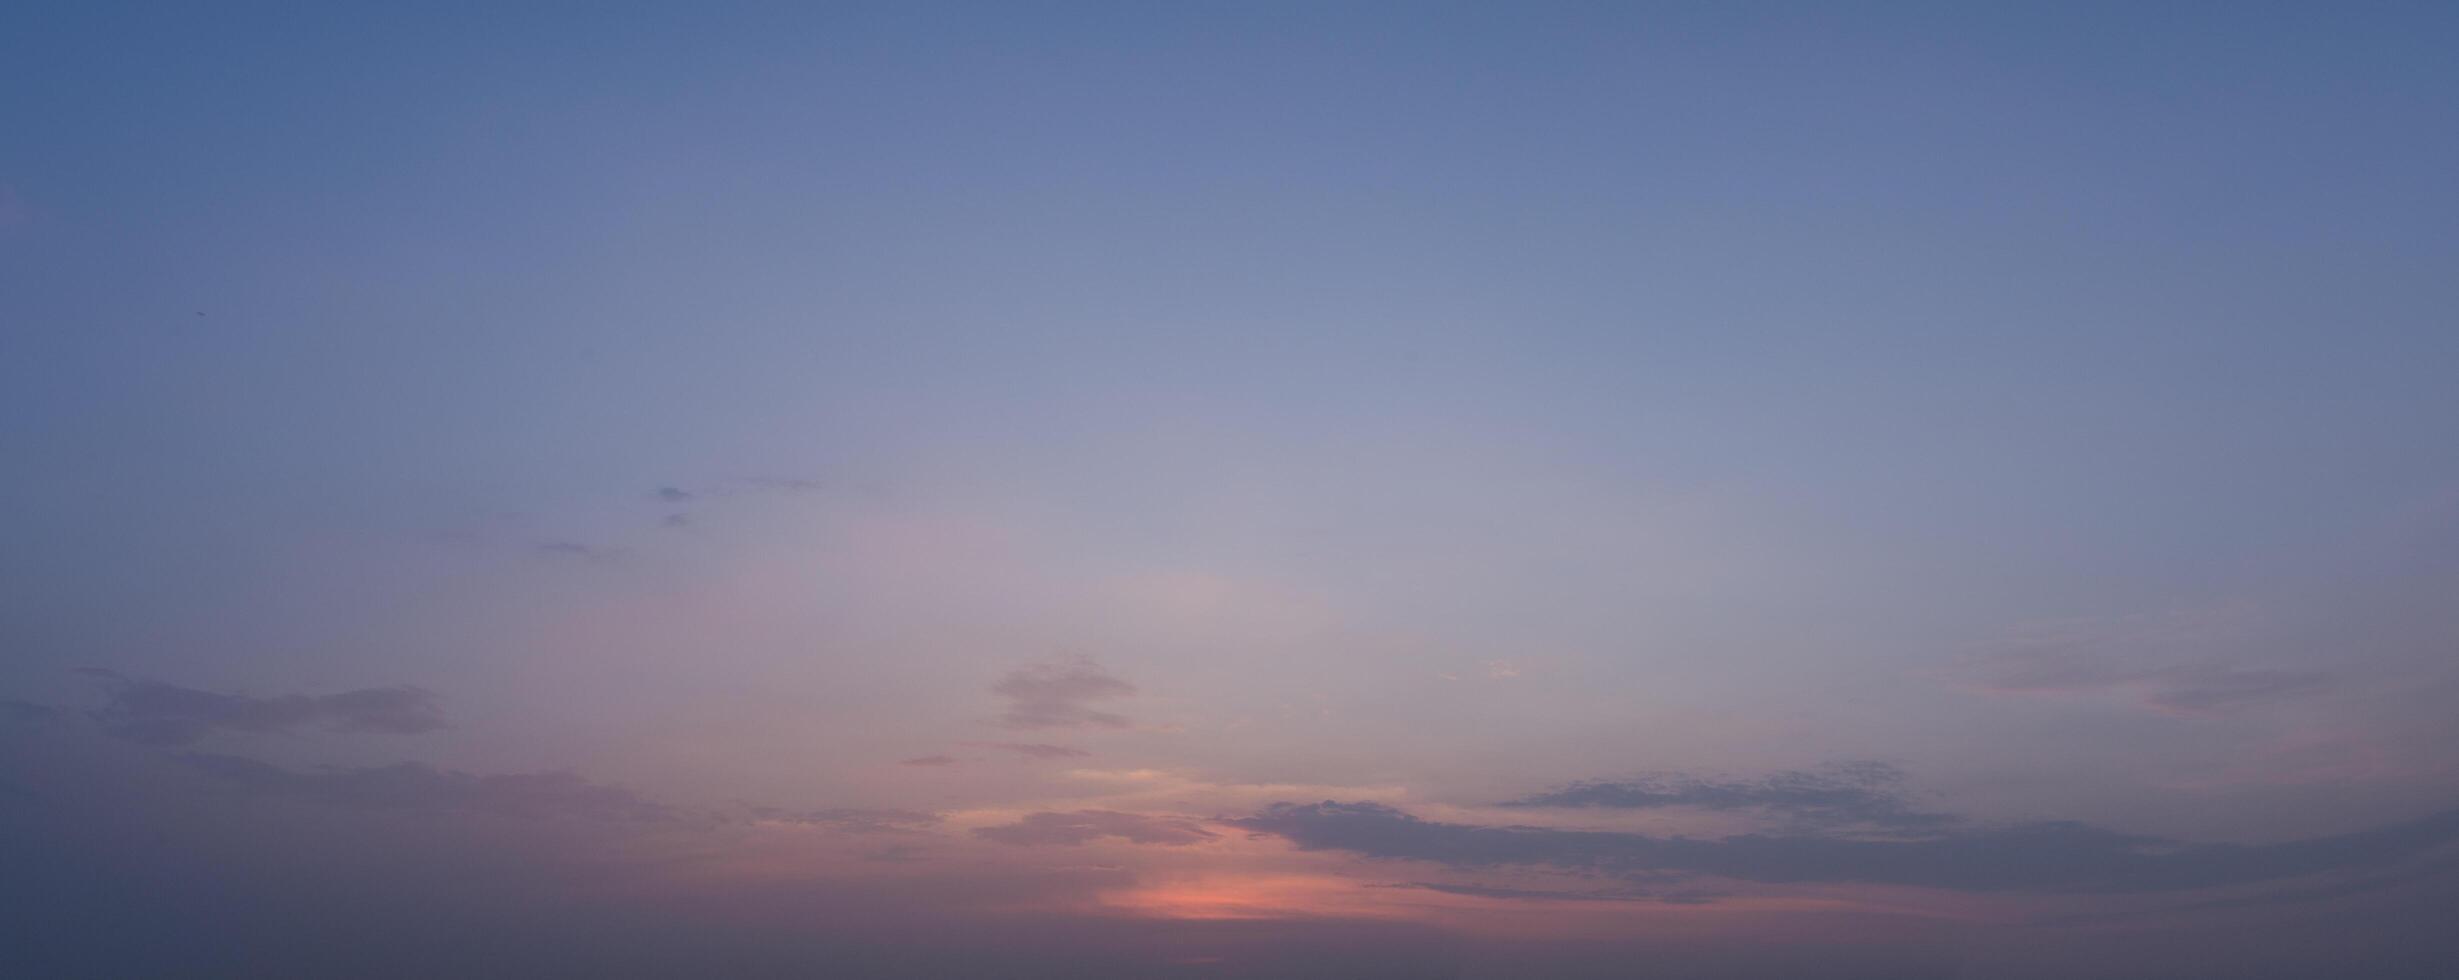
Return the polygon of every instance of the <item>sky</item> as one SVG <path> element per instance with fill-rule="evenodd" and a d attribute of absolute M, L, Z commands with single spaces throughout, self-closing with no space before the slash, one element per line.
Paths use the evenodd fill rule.
<path fill-rule="evenodd" d="M 0 12 L 0 948 L 0 975 L 96 977 L 2448 977 L 2459 957 L 2459 252 L 2459 9 L 2447 4 L 935 4 L 140 4 L 24 3 Z"/>

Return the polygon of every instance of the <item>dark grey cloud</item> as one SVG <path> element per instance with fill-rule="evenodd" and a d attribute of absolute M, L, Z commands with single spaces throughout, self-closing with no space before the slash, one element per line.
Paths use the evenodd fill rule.
<path fill-rule="evenodd" d="M 1218 839 L 1219 835 L 1206 829 L 1197 821 L 1180 817 L 1158 816 L 1103 810 L 1085 810 L 1070 812 L 1039 812 L 1028 815 L 1016 823 L 975 829 L 974 834 L 985 839 L 1016 845 L 1079 845 L 1106 838 L 1118 838 L 1132 843 L 1172 846 L 1192 845 Z"/>
<path fill-rule="evenodd" d="M 697 495 L 689 491 L 673 486 L 663 486 L 652 492 L 655 499 L 667 503 L 684 503 L 694 500 Z"/>
<path fill-rule="evenodd" d="M 156 745 L 186 745 L 217 731 L 263 733 L 318 729 L 344 732 L 416 734 L 446 727 L 434 694 L 416 687 L 402 686 L 362 689 L 321 696 L 293 695 L 261 697 L 214 692 L 122 675 L 110 670 L 87 668 L 79 672 L 104 680 L 111 700 L 91 714 L 105 730 L 121 738 Z"/>
<path fill-rule="evenodd" d="M 480 775 L 411 763 L 361 768 L 335 768 L 301 772 L 238 756 L 192 753 L 179 756 L 182 762 L 238 788 L 257 793 L 349 807 L 482 812 L 508 816 L 650 821 L 672 819 L 678 811 L 646 800 L 621 787 L 596 783 L 569 772 L 548 772 Z"/>
<path fill-rule="evenodd" d="M 1127 728 L 1133 723 L 1124 716 L 1091 708 L 1090 703 L 1129 696 L 1137 692 L 1137 687 L 1110 674 L 1090 659 L 1079 658 L 1063 662 L 1028 666 L 1009 673 L 991 689 L 1010 702 L 1001 719 L 1010 727 L 1020 729 L 1040 729 L 1089 727 Z"/>
<path fill-rule="evenodd" d="M 2263 845 L 2197 844 L 2132 835 L 2066 821 L 1958 831 L 1915 840 L 1876 840 L 1800 835 L 1745 835 L 1712 840 L 1618 832 L 1431 822 L 1376 802 L 1312 804 L 1278 803 L 1249 818 L 1225 821 L 1252 831 L 1282 837 L 1301 849 L 1343 851 L 1369 857 L 1426 860 L 1462 868 L 1513 866 L 1546 867 L 1619 876 L 1689 874 L 1767 883 L 1852 882 L 1987 892 L 2098 893 L 2173 891 L 2261 882 L 2335 871 L 2387 866 L 2459 840 L 2459 809 L 2364 832 Z"/>
<path fill-rule="evenodd" d="M 1501 806 L 1633 809 L 1690 808 L 1724 812 L 1744 811 L 1766 815 L 1798 828 L 1863 826 L 1889 830 L 1934 829 L 1956 823 L 1955 816 L 1916 809 L 1903 786 L 1906 777 L 1897 767 L 1877 762 L 1836 763 L 1811 770 L 1786 771 L 1752 779 L 1719 779 L 1680 774 L 1647 774 L 1616 781 L 1584 781 L 1559 789 L 1503 802 Z"/>
<path fill-rule="evenodd" d="M 1037 759 L 1085 757 L 1091 755 L 1090 751 L 1069 746 L 1043 743 L 997 742 L 964 742 L 966 746 L 1002 750 Z"/>

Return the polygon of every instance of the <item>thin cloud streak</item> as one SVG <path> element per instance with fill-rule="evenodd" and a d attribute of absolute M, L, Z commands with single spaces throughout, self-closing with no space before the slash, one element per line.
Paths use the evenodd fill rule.
<path fill-rule="evenodd" d="M 355 733 L 420 734 L 446 727 L 436 695 L 419 687 L 401 686 L 362 689 L 321 696 L 297 695 L 262 697 L 214 692 L 129 676 L 101 668 L 83 668 L 79 672 L 103 680 L 111 700 L 91 715 L 111 735 L 153 745 L 190 745 L 216 732 L 255 733 L 293 733 L 313 729 Z"/>
<path fill-rule="evenodd" d="M 975 828 L 974 835 L 990 841 L 1023 846 L 1080 845 L 1103 839 L 1117 839 L 1136 844 L 1179 846 L 1198 844 L 1218 839 L 1220 835 L 1203 828 L 1201 824 L 1191 819 L 1103 810 L 1082 810 L 1071 812 L 1036 812 L 1007 825 Z"/>
<path fill-rule="evenodd" d="M 1835 837 L 1747 835 L 1710 840 L 1616 832 L 1435 822 L 1377 802 L 1327 802 L 1275 804 L 1250 817 L 1223 821 L 1256 833 L 1280 837 L 1303 850 L 1335 850 L 1371 857 L 1432 861 L 1456 867 L 1540 866 L 1625 877 L 1685 874 L 1768 883 L 1864 883 L 1978 892 L 2121 893 L 2199 889 L 2390 865 L 2459 840 L 2459 809 L 2368 831 L 2265 845 L 2197 844 L 2126 834 L 2068 821 L 1975 829 L 1916 840 L 1872 840 Z"/>
<path fill-rule="evenodd" d="M 1862 825 L 1893 830 L 1934 829 L 1957 823 L 1957 817 L 1915 809 L 1903 788 L 1904 772 L 1883 762 L 1839 763 L 1813 770 L 1784 771 L 1753 779 L 1721 779 L 1679 774 L 1648 774 L 1615 781 L 1589 781 L 1500 803 L 1506 807 L 1598 808 L 1632 810 L 1686 808 L 1724 812 L 1744 811 L 1766 814 L 1800 829 Z"/>
<path fill-rule="evenodd" d="M 913 833 L 929 830 L 944 820 L 939 814 L 910 810 L 886 808 L 837 808 L 817 810 L 792 810 L 763 806 L 750 806 L 741 811 L 746 818 L 757 821 L 817 827 L 844 833 L 859 834 Z"/>

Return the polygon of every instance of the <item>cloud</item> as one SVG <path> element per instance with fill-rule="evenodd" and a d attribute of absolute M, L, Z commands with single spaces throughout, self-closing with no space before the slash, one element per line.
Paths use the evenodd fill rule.
<path fill-rule="evenodd" d="M 726 500 L 750 494 L 807 494 L 822 490 L 821 484 L 813 480 L 753 478 L 707 481 L 692 488 L 670 485 L 661 485 L 648 492 L 647 497 L 657 503 L 677 508 L 711 506 Z M 660 527 L 683 528 L 695 526 L 691 513 L 673 512 L 659 518 Z M 582 550 L 566 552 L 575 557 L 595 557 L 599 560 L 619 557 L 619 553 L 598 554 L 586 546 L 568 542 L 556 542 L 561 545 Z"/>
<path fill-rule="evenodd" d="M 962 743 L 967 746 L 1002 750 L 1037 759 L 1069 758 L 1091 756 L 1089 751 L 1069 746 L 1042 743 L 992 742 L 969 741 Z"/>
<path fill-rule="evenodd" d="M 985 839 L 1016 845 L 1079 845 L 1105 838 L 1119 838 L 1132 843 L 1171 846 L 1191 845 L 1217 839 L 1219 835 L 1205 829 L 1196 821 L 1184 818 L 1146 815 L 1104 810 L 1086 810 L 1070 812 L 1035 812 L 1012 824 L 974 829 L 974 834 Z"/>
<path fill-rule="evenodd" d="M 917 767 L 943 767 L 959 765 L 960 761 L 953 757 L 945 755 L 930 755 L 900 760 L 898 764 L 902 766 Z"/>
<path fill-rule="evenodd" d="M 257 794 L 353 808 L 466 812 L 529 818 L 569 818 L 707 827 L 748 822 L 793 824 L 848 834 L 920 833 L 941 824 L 940 814 L 905 809 L 848 807 L 802 810 L 747 804 L 723 810 L 698 810 L 648 800 L 621 786 L 596 782 L 570 772 L 475 774 L 408 762 L 386 766 L 295 771 L 245 757 L 185 752 L 173 758 L 232 787 Z"/>
<path fill-rule="evenodd" d="M 107 731 L 122 738 L 154 745 L 187 745 L 217 731 L 261 733 L 294 732 L 310 728 L 344 732 L 416 734 L 446 727 L 435 695 L 420 688 L 405 686 L 361 689 L 323 696 L 291 695 L 267 698 L 212 692 L 123 675 L 94 667 L 79 671 L 107 681 L 111 701 L 91 714 Z"/>
<path fill-rule="evenodd" d="M 584 543 L 558 539 L 538 542 L 534 548 L 540 554 L 602 564 L 614 562 L 622 556 L 621 550 L 598 547 Z"/>
<path fill-rule="evenodd" d="M 1091 708 L 1087 703 L 1134 695 L 1136 686 L 1109 674 L 1090 659 L 1079 658 L 1059 663 L 1033 665 L 1010 672 L 991 689 L 1011 702 L 1001 719 L 1009 728 L 1036 729 L 1092 727 L 1127 728 L 1133 723 L 1125 717 Z"/>
<path fill-rule="evenodd" d="M 1574 891 L 1517 888 L 1473 883 L 1405 882 L 1371 887 L 1425 890 L 1472 897 L 1541 901 L 1610 902 L 1649 902 L 1690 905 L 1711 903 L 1716 896 L 1710 893 L 1687 890 L 1665 893 L 1633 888 L 1614 888 Z"/>
<path fill-rule="evenodd" d="M 550 772 L 478 775 L 414 763 L 362 768 L 339 768 L 301 772 L 238 756 L 192 753 L 178 759 L 233 786 L 257 793 L 358 808 L 484 812 L 507 816 L 645 821 L 670 819 L 678 814 L 674 809 L 641 798 L 621 787 L 596 783 L 569 772 Z"/>
<path fill-rule="evenodd" d="M 943 818 L 935 813 L 896 809 L 846 808 L 800 811 L 755 806 L 746 808 L 743 813 L 751 819 L 766 822 L 785 823 L 824 828 L 844 833 L 861 834 L 919 832 L 938 825 Z"/>
<path fill-rule="evenodd" d="M 2030 650 L 1998 655 L 1969 662 L 1962 675 L 1974 686 L 1991 693 L 2029 695 L 2124 694 L 2157 709 L 2180 713 L 2201 713 L 2326 689 L 2335 679 L 2323 672 L 2238 667 L 2215 663 L 2157 667 L 2132 666 L 2102 654 L 2083 650 Z"/>
<path fill-rule="evenodd" d="M 2158 614 L 2034 625 L 2008 639 L 1996 650 L 1967 658 L 1952 671 L 1956 680 L 1988 693 L 2016 695 L 2122 695 L 2155 710 L 2184 714 L 2208 713 L 2327 689 L 2337 678 L 2325 672 L 2239 666 L 2231 661 L 2234 652 L 2260 645 L 2266 633 L 2259 611 L 2242 603 Z"/>
<path fill-rule="evenodd" d="M 826 489 L 821 482 L 809 479 L 756 477 L 745 479 L 727 479 L 702 482 L 697 488 L 686 488 L 674 485 L 660 485 L 647 494 L 652 499 L 666 504 L 704 503 L 720 499 L 758 493 L 804 494 L 818 492 Z"/>
<path fill-rule="evenodd" d="M 1814 770 L 1783 771 L 1755 779 L 1713 779 L 1677 774 L 1649 774 L 1618 781 L 1582 781 L 1560 789 L 1507 801 L 1500 806 L 1631 809 L 1690 808 L 1722 812 L 1749 811 L 1777 817 L 1798 828 L 1864 825 L 1890 829 L 1941 828 L 1958 820 L 1950 815 L 1916 810 L 1903 790 L 1904 775 L 1897 767 L 1877 762 L 1834 763 Z"/>
<path fill-rule="evenodd" d="M 809 842 L 751 833 L 682 834 L 725 824 L 637 810 L 637 799 L 568 792 L 587 781 L 489 779 L 416 767 L 399 773 L 269 771 L 246 762 L 204 761 L 104 736 L 74 711 L 53 729 L 0 725 L 0 912 L 11 925 L 0 948 L 0 975 L 13 977 L 162 976 L 229 977 L 673 977 L 719 965 L 725 975 L 789 977 L 1154 976 L 1160 953 L 1120 953 L 1118 917 L 1083 915 L 1104 894 L 1135 882 L 1126 869 L 936 864 L 924 850 L 931 838 L 872 835 Z M 1187 926 L 1133 925 L 1135 931 L 1184 949 Z"/>
<path fill-rule="evenodd" d="M 445 728 L 435 695 L 423 689 L 405 686 L 352 690 L 312 699 L 328 726 L 338 731 L 412 734 Z"/>
<path fill-rule="evenodd" d="M 1875 840 L 1799 835 L 1747 835 L 1710 840 L 1616 832 L 1430 822 L 1381 803 L 1324 801 L 1316 804 L 1276 803 L 1251 817 L 1224 822 L 1285 839 L 1303 850 L 1335 850 L 1369 857 L 1433 861 L 1459 868 L 1536 866 L 1644 880 L 1687 874 L 1766 883 L 1866 883 L 1980 892 L 2115 893 L 2174 891 L 2269 881 L 2335 871 L 2386 866 L 2459 840 L 2459 809 L 2364 832 L 2262 845 L 2196 844 L 2125 834 L 2068 821 L 1960 831 L 1916 840 Z"/>
<path fill-rule="evenodd" d="M 2142 693 L 2144 700 L 2157 707 L 2182 712 L 2196 712 L 2271 699 L 2327 688 L 2335 679 L 2327 673 L 2268 669 L 2244 669 L 2208 665 L 2164 670 L 2148 677 Z"/>
<path fill-rule="evenodd" d="M 289 732 L 312 726 L 339 731 L 421 732 L 443 727 L 434 694 L 414 687 L 374 688 L 318 697 L 257 698 L 208 692 L 129 677 L 97 667 L 78 671 L 110 682 L 114 699 L 102 709 L 79 713 L 22 701 L 0 700 L 0 720 L 69 735 L 102 735 L 149 748 L 136 750 L 185 773 L 202 774 L 220 788 L 244 790 L 248 795 L 367 809 L 470 812 L 533 817 L 589 817 L 712 827 L 747 822 L 793 823 L 849 833 L 919 832 L 939 824 L 941 816 L 924 811 L 857 807 L 801 810 L 746 804 L 712 810 L 668 805 L 568 772 L 475 774 L 411 762 L 369 767 L 329 767 L 301 772 L 243 756 L 202 752 L 155 753 L 151 748 L 187 746 L 213 730 Z"/>
<path fill-rule="evenodd" d="M 1933 919 L 1917 933 L 1889 931 L 1912 921 L 1879 907 L 1803 906 L 1767 915 L 1733 902 L 1748 931 L 1680 932 L 1719 957 L 1785 950 L 1751 962 L 1691 959 L 1689 939 L 1666 939 L 1642 894 L 1662 886 L 1658 902 L 1700 902 L 1713 882 L 1634 872 L 1544 886 L 1496 872 L 1427 889 L 1528 904 L 1525 922 L 1586 912 L 1632 939 L 1486 943 L 1437 919 L 1396 924 L 1266 904 L 1219 920 L 1117 915 L 1115 896 L 1149 882 L 1128 867 L 1095 867 L 1072 848 L 999 847 L 1015 857 L 978 861 L 933 851 L 933 835 L 868 834 L 859 811 L 806 811 L 826 834 L 673 834 L 675 828 L 728 830 L 686 811 L 658 820 L 501 782 L 463 790 L 431 769 L 397 781 L 420 790 L 376 793 L 344 788 L 384 783 L 347 769 L 226 776 L 177 754 L 104 737 L 78 712 L 64 712 L 57 729 L 0 725 L 0 839 L 14 845 L 0 900 L 26 940 L 0 951 L 13 976 L 674 976 L 720 962 L 760 976 L 934 976 L 1619 977 L 1641 962 L 1683 976 L 2075 976 L 2106 972 L 2118 930 L 2026 930 L 2029 946 L 1998 943 L 1996 926 Z M 2322 897 L 2334 919 L 2300 905 L 2297 934 L 2233 908 L 2199 912 L 2202 931 L 2163 949 L 2147 970 L 2190 962 L 2210 976 L 2437 976 L 2454 951 L 2443 912 L 2458 892 L 2446 874 L 2424 889 Z M 1232 856 L 1203 842 L 1150 857 Z M 94 944 L 98 923 L 144 942 Z M 2136 918 L 2134 933 L 2170 937 L 2169 924 Z M 828 859 L 803 869 L 778 862 L 825 849 Z M 438 939 L 436 909 L 450 909 L 450 936 Z M 349 936 L 350 943 L 299 943 L 308 934 Z M 1439 905 L 1384 892 L 1410 909 Z M 1874 947 L 1919 953 L 1870 959 Z M 1211 833 L 1225 828 L 1164 813 Z M 1848 935 L 1844 947 L 1808 936 Z M 2044 949 L 2065 960 L 2032 961 Z"/>

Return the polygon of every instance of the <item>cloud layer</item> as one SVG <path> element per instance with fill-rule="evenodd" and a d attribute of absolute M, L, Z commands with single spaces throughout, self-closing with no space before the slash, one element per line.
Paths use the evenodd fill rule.
<path fill-rule="evenodd" d="M 127 676 L 108 670 L 89 668 L 81 672 L 104 680 L 111 700 L 92 715 L 108 731 L 121 738 L 156 745 L 187 745 L 215 732 L 285 733 L 316 729 L 345 732 L 416 734 L 446 727 L 435 695 L 423 689 L 406 686 L 368 688 L 321 696 L 295 695 L 261 697 L 213 692 Z"/>
<path fill-rule="evenodd" d="M 1896 830 L 1937 828 L 1956 822 L 1954 816 L 1915 809 L 1903 789 L 1904 775 L 1898 768 L 1875 761 L 1832 765 L 1813 770 L 1785 771 L 1754 779 L 1719 779 L 1677 774 L 1649 774 L 1622 780 L 1585 782 L 1504 802 L 1502 806 L 1631 809 L 1690 808 L 1714 811 L 1749 811 L 1769 815 L 1797 827 L 1845 827 L 1859 825 Z"/>
<path fill-rule="evenodd" d="M 2216 662 L 2170 666 L 2141 666 L 2089 651 L 2041 650 L 2007 654 L 1978 661 L 1965 668 L 1973 684 L 1992 693 L 2047 695 L 2072 694 L 2126 694 L 2160 710 L 2188 714 L 2203 713 L 2323 690 L 2332 684 L 2334 677 L 2325 672 L 2241 667 Z"/>
<path fill-rule="evenodd" d="M 2096 893 L 2154 892 L 2214 887 L 2389 865 L 2459 840 L 2459 809 L 2364 832 L 2263 845 L 2195 844 L 2131 835 L 2066 821 L 1966 830 L 1913 840 L 1877 840 L 1801 835 L 1747 835 L 1710 840 L 1619 832 L 1431 822 L 1379 802 L 1280 803 L 1231 824 L 1286 839 L 1302 849 L 1343 851 L 1369 857 L 1423 860 L 1459 867 L 1534 866 L 1657 880 L 1670 873 L 1769 883 L 1865 883 L 1983 892 Z"/>

